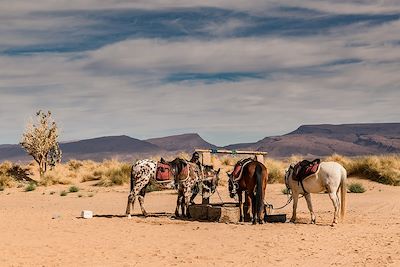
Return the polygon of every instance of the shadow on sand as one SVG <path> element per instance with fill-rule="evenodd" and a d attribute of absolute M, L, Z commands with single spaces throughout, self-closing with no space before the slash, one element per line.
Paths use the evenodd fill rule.
<path fill-rule="evenodd" d="M 149 214 L 145 217 L 144 215 L 140 214 L 135 214 L 131 215 L 131 217 L 144 218 L 148 217 L 151 218 L 166 218 L 164 217 L 174 218 L 174 214 L 172 213 L 161 212 L 158 212 L 154 213 L 147 213 Z M 97 214 L 93 215 L 93 218 L 127 218 L 127 215 L 123 214 Z M 76 217 L 81 219 L 82 217 L 78 216 L 80 217 Z"/>

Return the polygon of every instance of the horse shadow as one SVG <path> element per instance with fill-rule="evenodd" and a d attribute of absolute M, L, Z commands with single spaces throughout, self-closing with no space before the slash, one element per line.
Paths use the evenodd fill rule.
<path fill-rule="evenodd" d="M 156 212 L 154 213 L 148 213 L 146 217 L 142 214 L 132 214 L 131 217 L 142 218 L 173 218 L 175 214 L 163 212 Z M 93 218 L 106 218 L 110 219 L 115 218 L 128 218 L 126 214 L 97 214 L 93 215 Z M 76 217 L 79 218 L 83 218 L 81 217 Z"/>

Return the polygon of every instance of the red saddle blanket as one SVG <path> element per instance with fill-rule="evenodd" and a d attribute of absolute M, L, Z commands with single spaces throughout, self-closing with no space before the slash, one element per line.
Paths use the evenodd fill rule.
<path fill-rule="evenodd" d="M 304 160 L 298 163 L 294 166 L 294 170 L 293 179 L 296 181 L 301 181 L 307 177 L 317 172 L 320 163 L 320 159 L 316 159 L 312 161 Z"/>
<path fill-rule="evenodd" d="M 254 160 L 251 158 L 245 158 L 247 159 L 243 159 L 237 162 L 232 173 L 232 174 L 234 178 L 239 178 L 240 175 L 242 170 L 243 166 L 247 164 L 249 162 Z"/>
<path fill-rule="evenodd" d="M 156 180 L 159 181 L 167 181 L 172 180 L 172 178 L 171 167 L 167 164 L 163 164 L 165 163 L 158 162 L 157 165 L 156 176 Z"/>

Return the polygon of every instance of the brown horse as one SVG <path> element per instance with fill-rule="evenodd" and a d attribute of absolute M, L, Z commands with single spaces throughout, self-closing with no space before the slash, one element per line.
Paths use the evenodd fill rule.
<path fill-rule="evenodd" d="M 255 224 L 257 223 L 262 224 L 263 223 L 262 219 L 264 214 L 264 199 L 265 191 L 268 179 L 268 169 L 261 163 L 252 159 L 246 159 L 238 162 L 236 164 L 233 172 L 229 174 L 229 187 L 230 197 L 234 198 L 237 193 L 239 199 L 240 221 L 244 221 L 242 194 L 245 190 L 245 203 L 248 207 L 247 214 L 250 219 L 250 206 L 252 211 L 252 223 Z"/>

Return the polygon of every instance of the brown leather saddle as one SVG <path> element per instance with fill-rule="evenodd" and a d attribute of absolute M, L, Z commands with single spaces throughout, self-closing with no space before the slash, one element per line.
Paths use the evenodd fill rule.
<path fill-rule="evenodd" d="M 243 167 L 249 163 L 250 162 L 254 160 L 255 159 L 249 158 L 245 158 L 247 159 L 243 159 L 237 162 L 232 173 L 233 178 L 236 180 L 240 179 L 240 178 L 242 171 Z"/>
<path fill-rule="evenodd" d="M 294 167 L 293 180 L 298 181 L 302 181 L 307 177 L 317 172 L 320 163 L 320 159 L 316 159 L 312 161 L 304 160 L 302 161 L 297 163 Z"/>

